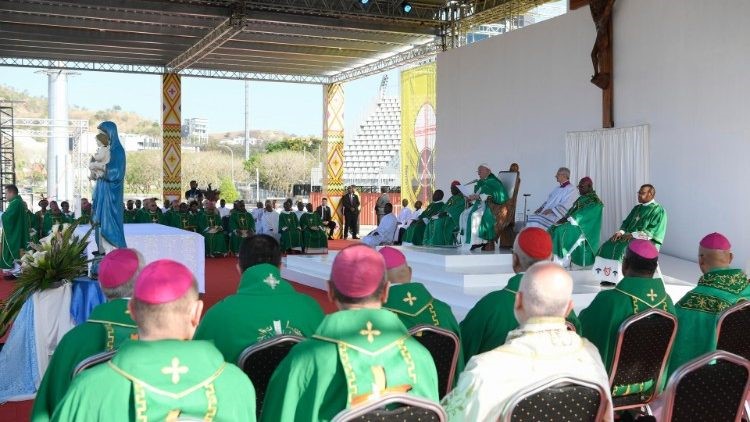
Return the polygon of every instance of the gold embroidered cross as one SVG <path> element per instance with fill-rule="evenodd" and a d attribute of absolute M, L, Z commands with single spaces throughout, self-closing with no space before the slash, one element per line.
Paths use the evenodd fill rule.
<path fill-rule="evenodd" d="M 189 368 L 186 366 L 180 366 L 179 358 L 173 357 L 171 362 L 171 366 L 165 367 L 161 369 L 161 373 L 165 375 L 171 375 L 171 380 L 173 384 L 179 383 L 180 375 L 188 372 Z"/>
<path fill-rule="evenodd" d="M 368 321 L 366 325 L 366 329 L 364 329 L 360 331 L 360 335 L 365 336 L 367 336 L 368 343 L 372 343 L 374 340 L 374 336 L 378 336 L 382 334 L 379 330 L 375 330 L 374 331 L 372 322 Z"/>
<path fill-rule="evenodd" d="M 266 284 L 273 289 L 280 283 L 279 280 L 276 279 L 273 274 L 270 274 L 262 281 Z"/>
<path fill-rule="evenodd" d="M 245 225 L 246 220 L 244 216 L 240 216 L 242 217 L 239 217 L 239 221 L 240 225 L 244 227 Z"/>
<path fill-rule="evenodd" d="M 650 289 L 650 292 L 645 296 L 648 296 L 652 302 L 653 301 L 656 299 L 657 295 L 653 290 L 654 289 Z"/>
<path fill-rule="evenodd" d="M 412 295 L 411 292 L 407 292 L 407 296 L 404 298 L 403 299 L 404 302 L 406 302 L 411 306 L 413 306 L 413 302 L 417 300 L 418 299 L 417 297 Z"/>

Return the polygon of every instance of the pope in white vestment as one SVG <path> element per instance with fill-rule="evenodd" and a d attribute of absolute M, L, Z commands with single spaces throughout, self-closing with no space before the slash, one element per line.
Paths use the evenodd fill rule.
<path fill-rule="evenodd" d="M 579 195 L 576 187 L 569 182 L 570 173 L 569 169 L 563 167 L 558 170 L 556 175 L 556 179 L 560 185 L 551 191 L 547 199 L 535 212 L 534 214 L 529 216 L 526 226 L 548 229 L 567 214 L 568 210 L 572 207 Z"/>
<path fill-rule="evenodd" d="M 390 244 L 395 240 L 398 226 L 398 221 L 396 217 L 392 212 L 392 204 L 388 203 L 385 207 L 386 214 L 382 217 L 379 226 L 366 236 L 362 238 L 362 242 L 367 245 L 373 247 L 385 244 Z"/>

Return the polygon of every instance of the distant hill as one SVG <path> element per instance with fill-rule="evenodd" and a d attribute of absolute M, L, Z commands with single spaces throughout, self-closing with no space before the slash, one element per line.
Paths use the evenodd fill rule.
<path fill-rule="evenodd" d="M 250 137 L 253 138 L 261 139 L 268 142 L 274 142 L 291 137 L 295 137 L 296 135 L 276 130 L 250 130 Z M 218 141 L 240 137 L 244 137 L 244 131 L 232 131 L 228 132 L 218 132 L 209 134 L 209 140 Z"/>

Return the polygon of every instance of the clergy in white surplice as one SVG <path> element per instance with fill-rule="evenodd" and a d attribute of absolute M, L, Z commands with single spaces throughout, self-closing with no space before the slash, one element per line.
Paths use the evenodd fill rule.
<path fill-rule="evenodd" d="M 559 185 L 551 191 L 547 199 L 534 213 L 528 217 L 527 227 L 536 227 L 548 229 L 565 215 L 579 196 L 576 187 L 571 184 L 569 180 L 570 176 L 570 169 L 563 167 L 558 169 L 555 177 Z"/>
<path fill-rule="evenodd" d="M 274 209 L 271 200 L 266 200 L 265 207 L 260 219 L 260 226 L 256 227 L 259 234 L 266 234 L 274 237 L 277 241 L 281 238 L 278 230 L 279 222 L 279 213 Z"/>

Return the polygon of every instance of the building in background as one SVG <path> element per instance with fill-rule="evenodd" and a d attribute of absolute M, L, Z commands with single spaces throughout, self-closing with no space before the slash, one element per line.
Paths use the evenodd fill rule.
<path fill-rule="evenodd" d="M 189 118 L 184 120 L 184 123 L 182 127 L 182 138 L 185 143 L 192 146 L 202 146 L 208 144 L 208 119 L 204 118 Z"/>

